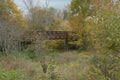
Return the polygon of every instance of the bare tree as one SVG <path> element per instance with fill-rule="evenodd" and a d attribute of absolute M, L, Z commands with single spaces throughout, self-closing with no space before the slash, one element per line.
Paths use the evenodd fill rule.
<path fill-rule="evenodd" d="M 21 35 L 21 31 L 19 27 L 16 26 L 18 25 L 14 24 L 16 23 L 12 21 L 12 19 L 7 21 L 1 18 L 0 21 L 0 47 L 1 49 L 0 50 L 6 52 L 6 53 L 9 52 L 13 50 L 18 50 L 20 47 L 18 43 L 19 43 L 20 35 Z"/>
<path fill-rule="evenodd" d="M 44 49 L 44 53 L 43 54 L 45 54 L 47 50 L 44 46 L 46 45 L 42 44 L 42 43 L 45 38 L 41 33 L 42 32 L 38 32 L 42 30 L 43 30 L 41 26 L 43 26 L 43 24 L 46 25 L 46 22 L 41 22 L 46 20 L 45 19 L 44 17 L 46 17 L 42 15 L 47 13 L 43 13 L 44 11 L 40 12 L 42 13 L 44 14 L 40 14 L 39 10 L 40 11 L 37 5 L 39 4 L 36 4 L 40 2 L 34 3 L 33 0 L 23 0 L 24 3 L 28 12 L 27 15 L 26 19 L 27 17 L 27 22 L 28 30 L 33 31 L 32 35 L 26 35 L 32 37 L 33 39 L 33 44 L 35 45 L 32 45 L 34 49 L 34 53 L 35 55 L 38 54 L 42 54 L 40 52 L 43 52 Z M 43 69 L 43 72 L 46 73 L 47 67 L 46 59 L 44 55 L 42 55 L 41 59 L 40 57 L 40 62 Z"/>

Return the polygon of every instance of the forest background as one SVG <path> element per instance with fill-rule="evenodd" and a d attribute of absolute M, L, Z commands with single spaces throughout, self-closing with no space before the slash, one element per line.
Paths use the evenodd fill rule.
<path fill-rule="evenodd" d="M 68 5 L 64 10 L 58 10 L 52 7 L 48 7 L 47 3 L 45 7 L 41 7 L 37 5 L 34 5 L 32 0 L 23 0 L 27 10 L 27 13 L 23 15 L 21 11 L 12 0 L 0 0 L 0 79 L 3 80 L 41 80 L 120 80 L 120 0 L 115 1 L 111 0 L 72 0 L 70 5 Z M 73 31 L 77 33 L 78 40 L 73 41 L 69 41 L 69 47 L 68 51 L 64 51 L 64 40 L 45 40 L 45 37 L 43 35 L 39 36 L 36 33 L 31 35 L 28 34 L 24 31 Z M 28 37 L 33 39 L 33 42 L 39 42 L 36 44 L 26 43 L 22 43 L 21 40 L 26 35 L 26 33 Z"/>

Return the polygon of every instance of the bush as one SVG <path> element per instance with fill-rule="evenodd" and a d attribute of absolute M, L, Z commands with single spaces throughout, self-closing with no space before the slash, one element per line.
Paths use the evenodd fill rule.
<path fill-rule="evenodd" d="M 48 74 L 47 72 L 48 76 L 48 80 L 60 80 L 60 74 L 55 70 L 56 68 L 55 62 L 51 60 L 51 62 L 48 67 Z"/>
<path fill-rule="evenodd" d="M 118 10 L 119 8 L 117 4 L 115 5 L 114 6 L 114 7 L 109 4 L 111 3 L 106 3 L 106 5 L 104 5 L 100 8 L 97 10 L 96 15 L 97 16 L 93 17 L 93 22 L 89 24 L 87 25 L 90 27 L 89 31 L 91 36 L 92 42 L 94 46 L 95 49 L 104 50 L 104 51 L 109 50 L 113 51 L 117 53 L 120 52 L 120 16 L 119 18 L 120 14 Z M 91 24 L 91 26 L 89 25 Z"/>
<path fill-rule="evenodd" d="M 19 70 L 12 70 L 8 71 L 5 69 L 1 67 L 0 68 L 0 80 L 26 80 L 22 74 L 22 70 L 17 69 Z"/>
<path fill-rule="evenodd" d="M 110 55 L 105 55 L 99 56 L 101 55 L 97 56 L 94 56 L 91 61 L 92 66 L 91 66 L 89 74 L 90 80 L 119 80 L 120 78 L 120 56 L 117 56 L 109 54 Z"/>

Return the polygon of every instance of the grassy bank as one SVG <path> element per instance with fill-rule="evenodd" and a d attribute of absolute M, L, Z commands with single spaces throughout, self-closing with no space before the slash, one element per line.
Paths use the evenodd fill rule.
<path fill-rule="evenodd" d="M 3 57 L 0 57 L 0 80 L 96 80 L 92 78 L 94 73 L 95 75 L 96 73 L 96 77 L 98 73 L 100 73 L 99 76 L 98 76 L 99 78 L 102 74 L 99 71 L 99 69 L 97 67 L 93 69 L 93 66 L 92 68 L 90 67 L 94 65 L 90 62 L 93 60 L 94 64 L 98 64 L 100 62 L 96 63 L 94 62 L 98 61 L 94 59 L 96 59 L 95 56 L 104 56 L 96 53 L 92 51 L 84 52 L 71 51 L 69 52 L 51 52 L 47 55 L 44 55 L 45 59 L 45 64 L 47 65 L 47 69 L 46 73 L 43 72 L 43 68 L 41 64 L 41 59 L 44 59 L 40 56 L 43 54 L 36 54 L 28 52 L 13 52 L 12 54 L 4 55 L 0 55 Z M 108 80 L 103 78 L 104 76 L 100 79 L 96 79 L 99 80 Z M 98 69 L 98 72 L 94 72 L 96 68 L 97 69 Z M 119 76 L 120 74 L 118 74 L 118 78 Z M 107 65 L 106 62 L 105 64 Z M 119 64 L 118 62 L 117 64 Z M 117 68 L 116 66 L 115 68 Z"/>
<path fill-rule="evenodd" d="M 79 52 L 73 51 L 71 52 L 52 52 L 48 55 L 44 56 L 46 57 L 46 62 L 48 67 L 47 72 L 48 73 L 44 73 L 41 66 L 41 62 L 40 61 L 42 57 L 39 55 L 38 54 L 36 55 L 32 53 L 27 52 L 15 53 L 6 55 L 1 57 L 0 60 L 0 80 L 32 80 L 64 80 L 80 80 L 87 72 L 89 68 L 89 60 L 90 60 L 92 55 L 88 55 L 90 54 L 86 52 L 77 53 Z"/>

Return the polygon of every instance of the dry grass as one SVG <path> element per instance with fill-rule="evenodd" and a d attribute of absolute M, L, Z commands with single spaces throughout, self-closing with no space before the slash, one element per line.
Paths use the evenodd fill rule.
<path fill-rule="evenodd" d="M 92 57 L 87 54 L 89 53 L 79 53 L 79 54 L 75 52 L 65 52 L 60 54 L 53 56 L 55 57 L 51 59 L 55 62 L 51 64 L 56 66 L 54 68 L 54 69 L 56 76 L 59 76 L 59 80 L 82 80 L 82 79 L 85 74 L 87 74 L 89 67 L 89 61 L 91 58 Z M 51 75 L 53 75 L 48 73 L 49 71 L 45 74 L 43 73 L 42 68 L 40 62 L 41 61 L 31 60 L 33 59 L 18 58 L 13 55 L 10 55 L 2 57 L 0 59 L 0 64 L 4 69 L 9 70 L 13 70 L 22 69 L 23 71 L 22 75 L 28 79 L 25 80 L 48 80 L 46 79 L 51 80 L 47 78 L 47 77 Z M 49 60 L 49 59 L 48 60 L 48 63 L 52 63 Z M 52 58 L 49 56 L 46 57 L 49 58 L 49 57 Z M 48 65 L 49 67 L 49 64 Z"/>
<path fill-rule="evenodd" d="M 56 70 L 60 75 L 63 79 L 70 80 L 82 80 L 83 77 L 86 73 L 87 75 L 87 73 L 89 69 L 89 61 L 91 58 L 91 56 L 86 55 L 88 54 L 82 53 L 78 54 L 74 54 L 70 52 L 68 52 L 66 53 L 61 54 L 57 57 L 56 58 L 56 62 L 58 62 L 59 66 L 56 67 Z"/>

